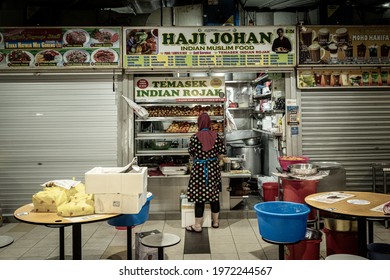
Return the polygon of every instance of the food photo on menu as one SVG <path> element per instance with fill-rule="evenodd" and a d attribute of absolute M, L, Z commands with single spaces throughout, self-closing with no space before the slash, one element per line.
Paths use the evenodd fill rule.
<path fill-rule="evenodd" d="M 131 55 L 138 55 L 157 54 L 158 52 L 157 48 L 158 44 L 158 29 L 133 29 L 126 31 L 126 54 Z"/>

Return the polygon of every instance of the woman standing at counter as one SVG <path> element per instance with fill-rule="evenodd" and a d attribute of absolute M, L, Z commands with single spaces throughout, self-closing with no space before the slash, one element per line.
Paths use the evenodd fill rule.
<path fill-rule="evenodd" d="M 202 232 L 203 216 L 206 201 L 210 203 L 212 215 L 212 228 L 219 228 L 219 215 L 220 209 L 219 194 L 221 187 L 221 169 L 218 162 L 226 155 L 226 149 L 222 137 L 215 132 L 211 130 L 211 121 L 208 113 L 202 113 L 198 118 L 198 132 L 191 137 L 188 150 L 192 160 L 193 164 L 190 175 L 189 185 L 187 190 L 188 200 L 195 203 L 195 224 L 187 227 L 186 230 L 199 233 Z"/>

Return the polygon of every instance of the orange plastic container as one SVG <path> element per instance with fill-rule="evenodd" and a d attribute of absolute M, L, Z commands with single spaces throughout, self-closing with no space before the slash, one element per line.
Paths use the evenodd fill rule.
<path fill-rule="evenodd" d="M 307 196 L 313 194 L 317 192 L 317 185 L 319 184 L 319 180 L 294 180 L 282 178 L 283 198 L 284 201 L 288 201 L 301 203 L 305 203 L 304 199 Z M 312 209 L 308 216 L 308 220 L 315 220 L 317 216 L 317 213 L 315 209 Z"/>
<path fill-rule="evenodd" d="M 311 239 L 309 240 L 303 240 L 298 243 L 285 246 L 285 259 L 288 260 L 319 260 L 320 258 L 320 244 L 322 240 L 323 239 Z"/>
<path fill-rule="evenodd" d="M 263 192 L 263 201 L 267 202 L 268 201 L 274 201 L 278 200 L 278 183 L 276 182 L 266 182 L 262 184 Z"/>

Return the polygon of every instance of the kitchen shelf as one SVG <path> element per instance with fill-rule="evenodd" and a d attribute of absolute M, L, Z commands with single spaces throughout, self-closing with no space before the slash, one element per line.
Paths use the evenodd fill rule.
<path fill-rule="evenodd" d="M 136 134 L 138 135 L 134 138 L 137 140 L 156 139 L 157 138 L 189 138 L 196 132 L 188 133 L 173 133 L 155 132 L 153 133 L 149 132 L 141 133 L 143 132 L 139 133 Z"/>
<path fill-rule="evenodd" d="M 154 121 L 192 121 L 196 122 L 198 118 L 198 116 L 173 116 L 171 117 L 151 117 L 142 119 L 138 118 L 134 120 L 137 122 Z M 216 116 L 210 115 L 210 119 L 213 120 L 222 120 L 223 118 L 223 116 Z"/>
<path fill-rule="evenodd" d="M 169 149 L 165 150 L 139 150 L 136 152 L 136 156 L 146 156 L 165 155 L 188 155 L 188 149 Z"/>
<path fill-rule="evenodd" d="M 234 81 L 225 81 L 225 85 L 234 84 L 246 84 L 251 83 L 254 81 L 252 80 L 238 80 Z"/>
<path fill-rule="evenodd" d="M 255 95 L 254 94 L 253 99 L 267 99 L 272 98 L 272 93 L 270 93 L 268 94 Z"/>
<path fill-rule="evenodd" d="M 252 129 L 255 131 L 260 132 L 264 134 L 271 135 L 277 137 L 283 136 L 282 135 L 282 133 L 275 133 L 270 131 L 257 129 L 255 128 Z"/>
<path fill-rule="evenodd" d="M 275 114 L 279 114 L 277 113 L 281 114 L 285 113 L 285 110 L 274 110 L 263 112 L 259 111 L 255 111 L 254 109 L 253 113 L 258 114 L 266 115 L 268 114 L 270 115 Z"/>
<path fill-rule="evenodd" d="M 252 110 L 252 108 L 250 107 L 240 107 L 242 108 L 239 107 L 237 108 L 226 108 L 230 111 L 235 111 L 248 110 Z"/>

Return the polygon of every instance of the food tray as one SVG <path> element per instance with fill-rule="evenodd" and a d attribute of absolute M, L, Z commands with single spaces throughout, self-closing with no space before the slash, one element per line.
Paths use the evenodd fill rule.
<path fill-rule="evenodd" d="M 187 173 L 187 170 L 177 170 L 173 171 L 161 171 L 164 175 L 168 176 L 177 175 L 183 175 Z"/>
<path fill-rule="evenodd" d="M 175 166 L 160 166 L 160 170 L 164 173 L 165 172 L 181 171 L 185 171 L 185 173 L 188 169 L 188 167 L 184 165 L 185 166 L 181 165 L 177 165 Z"/>

